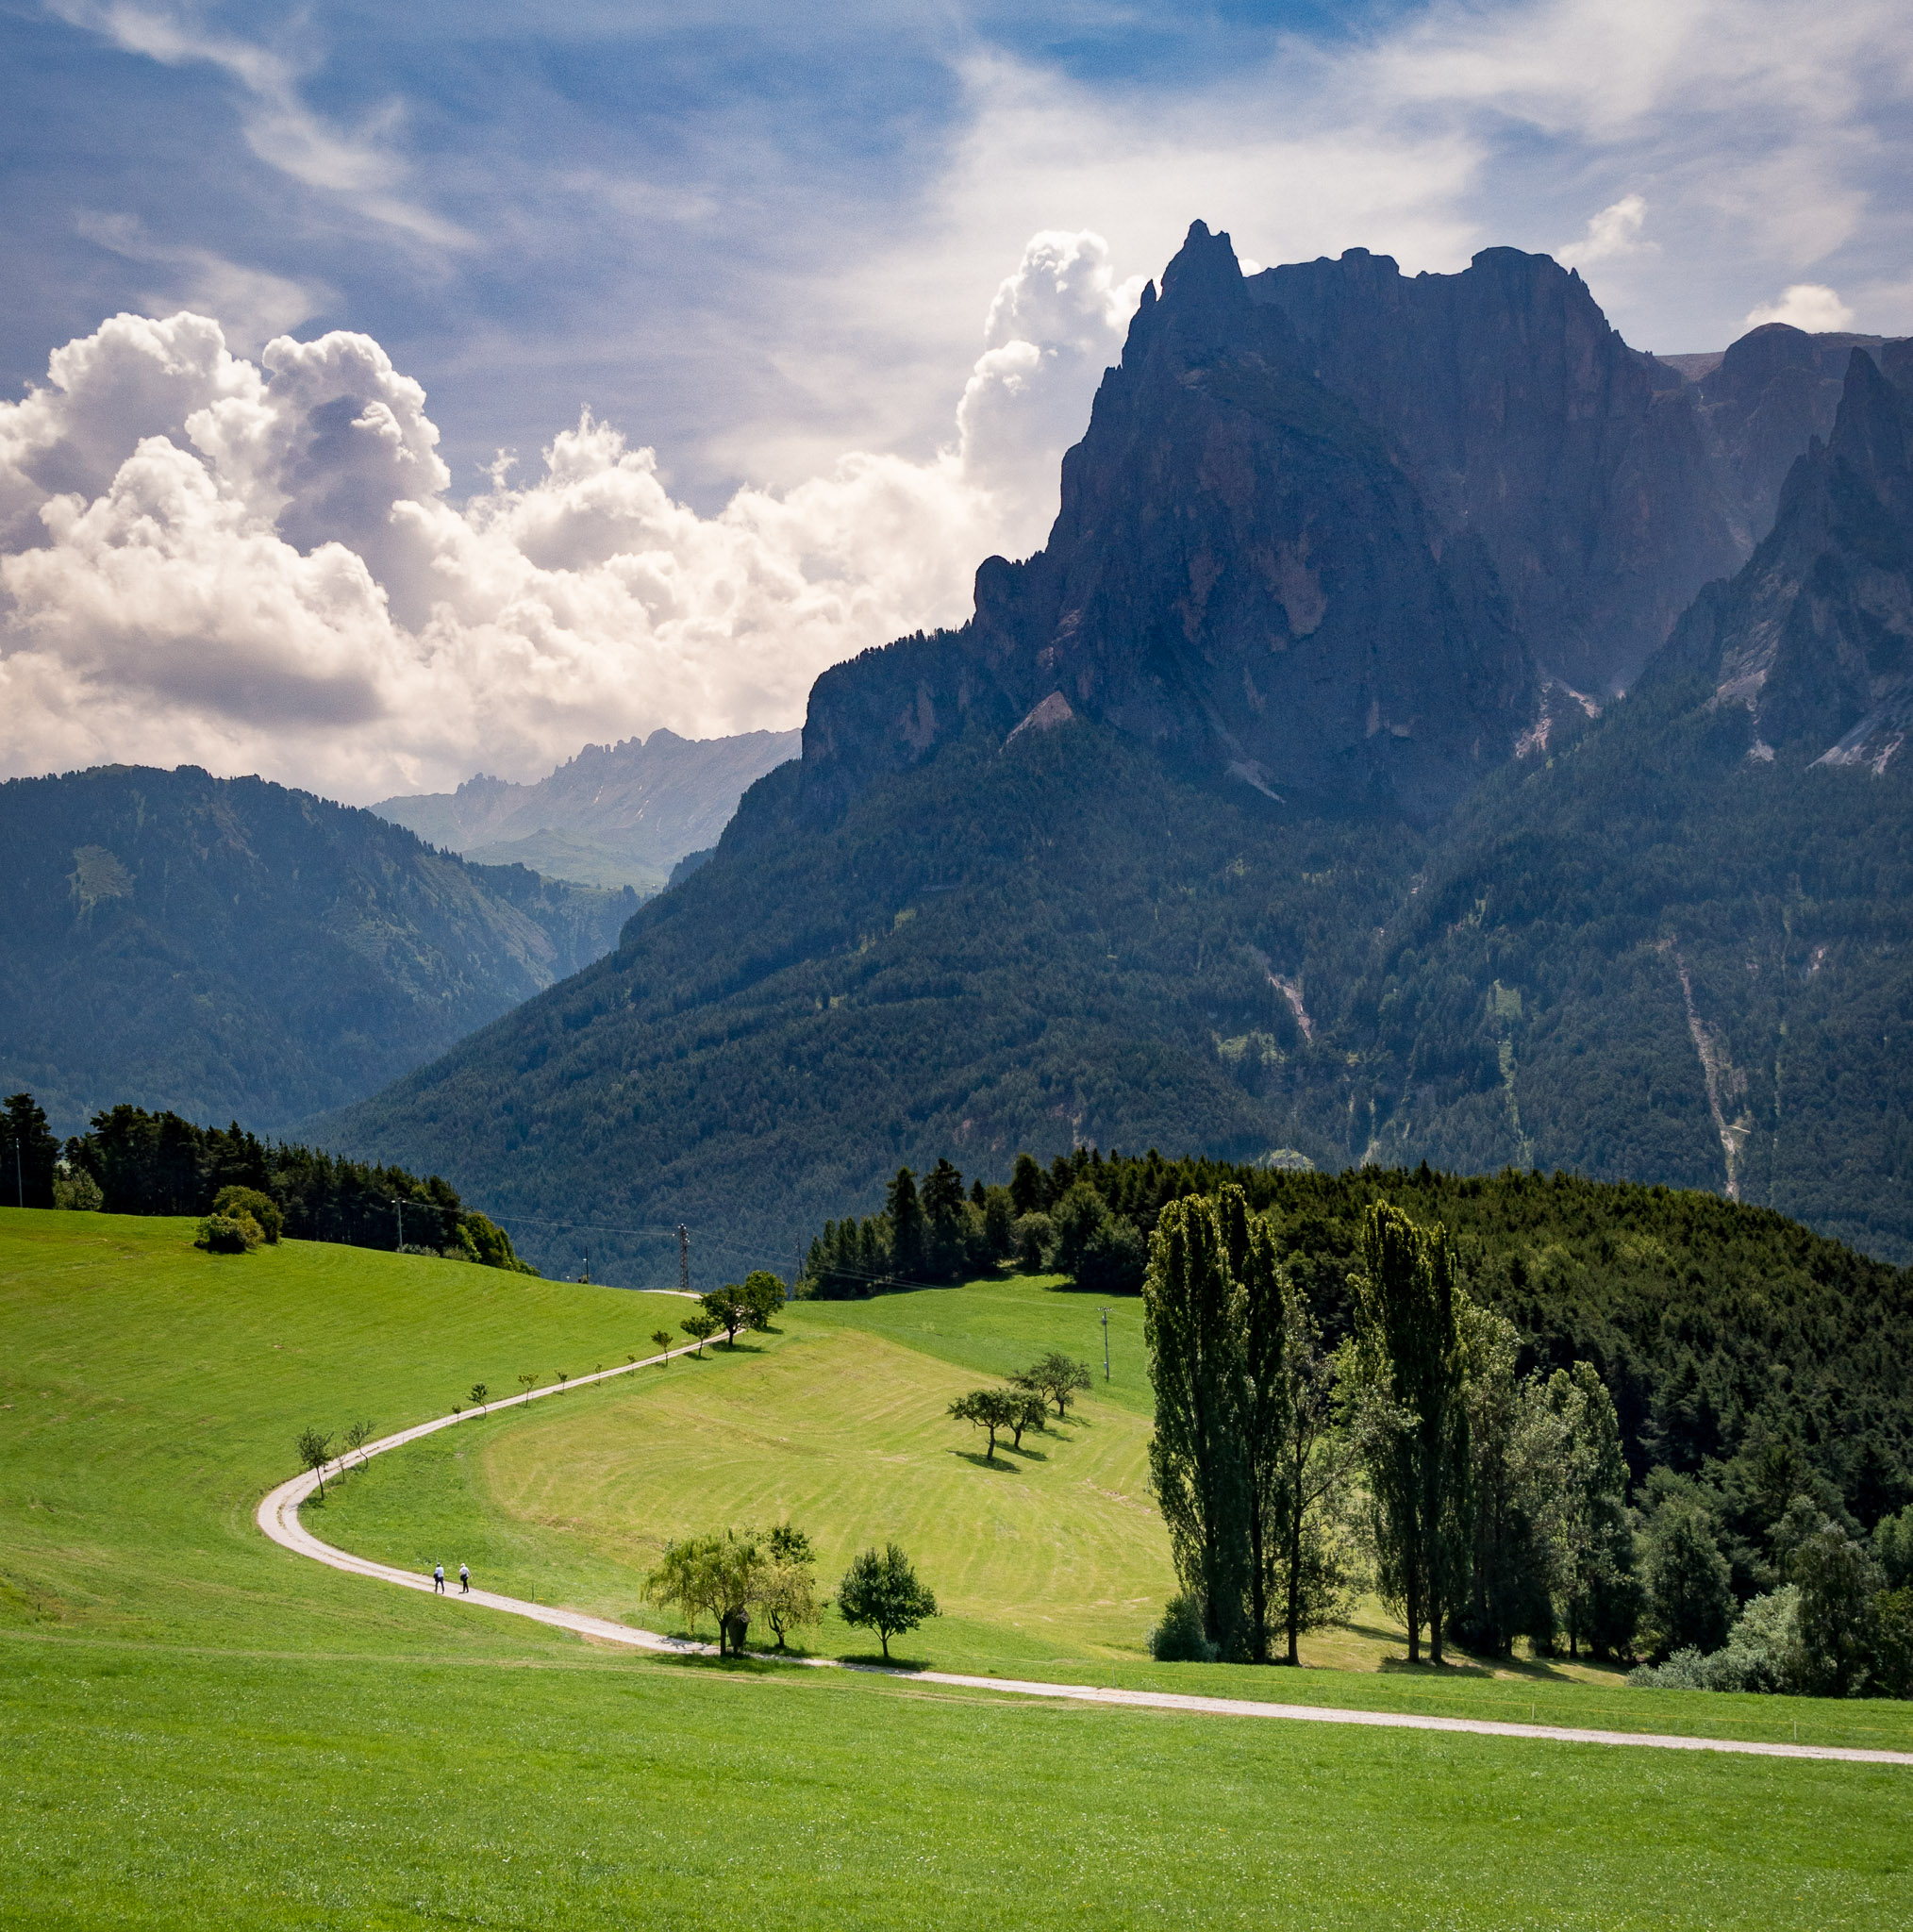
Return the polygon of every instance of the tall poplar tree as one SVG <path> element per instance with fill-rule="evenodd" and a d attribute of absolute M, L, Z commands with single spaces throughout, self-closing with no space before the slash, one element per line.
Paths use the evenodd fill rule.
<path fill-rule="evenodd" d="M 1285 1277 L 1267 1222 L 1252 1214 L 1241 1188 L 1224 1186 L 1217 1196 L 1217 1215 L 1231 1276 L 1237 1291 L 1234 1300 L 1239 1328 L 1240 1370 L 1239 1409 L 1247 1473 L 1248 1592 L 1246 1635 L 1252 1661 L 1269 1662 L 1272 1596 L 1285 1544 L 1284 1448 L 1289 1425 L 1289 1391 L 1283 1372 L 1287 1331 Z"/>
<path fill-rule="evenodd" d="M 1457 1316 L 1461 1295 L 1443 1225 L 1424 1231 L 1386 1201 L 1368 1208 L 1362 1223 L 1362 1269 L 1355 1278 L 1356 1324 L 1352 1364 L 1365 1411 L 1364 1436 L 1384 1587 L 1404 1605 L 1411 1661 L 1420 1660 L 1419 1628 L 1428 1625 L 1430 1660 L 1442 1661 L 1442 1618 L 1452 1603 L 1465 1557 L 1469 1451 L 1464 1390 L 1465 1360 Z"/>
<path fill-rule="evenodd" d="M 1150 1457 L 1153 1487 L 1165 1520 L 1179 1579 L 1201 1608 L 1205 1634 L 1227 1659 L 1241 1660 L 1250 1650 L 1245 1622 L 1252 1480 L 1243 1413 L 1245 1357 L 1239 1291 L 1232 1274 L 1223 1220 L 1211 1200 L 1191 1196 L 1167 1204 L 1159 1216 L 1144 1282 L 1145 1332 L 1156 1405 Z"/>

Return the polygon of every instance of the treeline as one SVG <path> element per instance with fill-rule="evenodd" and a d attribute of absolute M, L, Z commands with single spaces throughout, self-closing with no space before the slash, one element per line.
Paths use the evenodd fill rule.
<path fill-rule="evenodd" d="M 464 1207 L 457 1191 L 439 1175 L 421 1178 L 403 1169 L 354 1161 L 294 1143 L 266 1141 L 239 1126 L 200 1126 L 176 1115 L 121 1105 L 93 1117 L 89 1132 L 59 1143 L 29 1092 L 7 1100 L 0 1141 L 0 1167 L 17 1188 L 0 1187 L 0 1202 L 15 1197 L 24 1207 L 71 1207 L 138 1215 L 208 1216 L 226 1189 L 253 1190 L 275 1206 L 287 1237 L 391 1251 L 428 1252 L 522 1273 L 535 1273 L 516 1257 L 509 1236 L 481 1212 Z"/>
<path fill-rule="evenodd" d="M 1519 1336 L 1511 1322 L 1467 1292 L 1446 1228 L 1422 1227 L 1387 1202 L 1362 1214 L 1350 1334 L 1330 1354 L 1306 1291 L 1240 1187 L 1173 1201 L 1157 1219 L 1145 1282 L 1145 1331 L 1156 1406 L 1150 1468 L 1183 1591 L 1151 1642 L 1156 1656 L 1267 1662 L 1279 1634 L 1293 1663 L 1298 1633 L 1335 1617 L 1366 1573 L 1405 1618 L 1412 1662 L 1425 1632 L 1433 1662 L 1451 1640 L 1476 1653 L 1506 1655 L 1521 1636 L 1538 1652 L 1665 1658 L 1634 1681 L 1839 1695 L 1909 1695 L 1913 1678 L 1913 1507 L 1879 1522 L 1870 1539 L 1805 1487 L 1790 1494 L 1760 1550 L 1761 1587 L 1738 1600 L 1719 1516 L 1703 1485 L 1658 1469 L 1631 1505 L 1615 1404 L 1591 1363 L 1518 1374 Z"/>
<path fill-rule="evenodd" d="M 1913 1357 L 1913 1274 L 1878 1263 L 1773 1212 L 1697 1191 L 1509 1171 L 1491 1176 L 1367 1168 L 1328 1174 L 1149 1155 L 1132 1158 L 1084 1148 L 1043 1167 L 1020 1155 L 1006 1190 L 973 1185 L 951 1231 L 971 1230 L 970 1245 L 943 1244 L 941 1272 L 896 1266 L 892 1212 L 830 1224 L 810 1249 L 802 1292 L 854 1295 L 1007 1266 L 1063 1273 L 1102 1293 L 1139 1287 L 1146 1244 L 1170 1203 L 1233 1186 L 1270 1228 L 1280 1261 L 1305 1296 L 1330 1353 L 1354 1333 L 1364 1216 L 1386 1199 L 1422 1225 L 1444 1225 L 1457 1280 L 1472 1301 L 1513 1324 L 1519 1375 L 1589 1364 L 1611 1397 L 1631 1484 L 1675 1481 L 1701 1496 L 1717 1525 L 1740 1599 L 1772 1586 L 1771 1537 L 1794 1495 L 1805 1492 L 1863 1534 L 1913 1501 L 1913 1391 L 1903 1365 Z"/>
<path fill-rule="evenodd" d="M 892 1289 L 950 1284 L 1011 1262 L 1024 1271 L 1068 1274 L 1086 1290 L 1109 1293 L 1139 1292 L 1147 1254 L 1147 1238 L 1133 1217 L 1113 1210 L 1096 1182 L 1112 1164 L 1087 1151 L 1078 1158 L 1061 1157 L 1046 1172 L 1028 1154 L 1019 1155 L 1007 1188 L 973 1180 L 966 1196 L 961 1173 L 944 1157 L 923 1176 L 921 1190 L 912 1170 L 901 1167 L 887 1188 L 885 1208 L 875 1215 L 829 1223 L 810 1245 L 798 1286 L 800 1294 L 839 1299 Z"/>

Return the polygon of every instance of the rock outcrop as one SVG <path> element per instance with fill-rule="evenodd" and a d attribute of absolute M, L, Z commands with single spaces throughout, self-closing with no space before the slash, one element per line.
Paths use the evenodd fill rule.
<path fill-rule="evenodd" d="M 973 727 L 1004 736 L 1052 692 L 1072 708 L 1196 765 L 1229 772 L 1273 796 L 1432 818 L 1506 757 L 1538 710 L 1539 676 L 1503 596 L 1489 550 L 1469 531 L 1439 528 L 1382 435 L 1317 376 L 1285 312 L 1253 300 L 1227 238 L 1198 225 L 1135 319 L 1120 366 L 1105 376 L 1085 438 L 1063 460 L 1060 512 L 1044 550 L 1023 564 L 991 558 L 977 573 L 975 617 L 960 631 L 907 640 L 828 672 L 814 689 L 805 738 L 805 781 L 813 797 L 836 800 L 875 770 L 904 768 Z"/>
<path fill-rule="evenodd" d="M 1865 350 L 1852 348 L 1832 435 L 1795 461 L 1782 489 L 1774 526 L 1738 575 L 1699 598 L 1667 650 L 1667 671 L 1700 671 L 1715 684 L 1714 705 L 1745 706 L 1755 723 L 1755 755 L 1769 756 L 1776 746 L 1796 746 L 1838 763 L 1866 762 L 1884 770 L 1913 723 L 1913 406 Z"/>
<path fill-rule="evenodd" d="M 1694 398 L 1679 373 L 1629 347 L 1609 325 L 1580 277 L 1546 257 L 1501 247 L 1481 252 L 1461 274 L 1403 275 L 1393 259 L 1354 248 L 1339 258 L 1269 269 L 1249 280 L 1251 298 L 1287 313 L 1306 346 L 1313 372 L 1377 429 L 1417 486 L 1442 544 L 1472 537 L 1489 558 L 1515 623 L 1540 664 L 1572 688 L 1602 697 L 1627 685 L 1704 583 L 1732 570 L 1742 558 L 1716 490 Z"/>

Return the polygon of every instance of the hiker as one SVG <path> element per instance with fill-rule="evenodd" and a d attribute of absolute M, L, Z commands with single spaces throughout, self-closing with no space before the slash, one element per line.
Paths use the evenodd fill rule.
<path fill-rule="evenodd" d="M 461 1560 L 458 1570 L 461 1588 L 461 1593 L 470 1593 L 470 1572 L 466 1564 Z"/>
<path fill-rule="evenodd" d="M 437 1563 L 434 1569 L 433 1575 L 436 1593 L 444 1593 L 444 1571 L 442 1563 Z"/>

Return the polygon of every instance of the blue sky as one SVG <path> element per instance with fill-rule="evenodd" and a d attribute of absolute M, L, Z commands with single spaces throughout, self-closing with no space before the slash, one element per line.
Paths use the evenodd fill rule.
<path fill-rule="evenodd" d="M 160 0 L 22 6 L 0 12 L 8 296 L 0 312 L 0 377 L 8 394 L 43 374 L 47 352 L 117 308 L 205 295 L 209 257 L 260 278 L 241 337 L 311 305 L 295 327 L 365 329 L 428 387 L 459 491 L 499 444 L 532 451 L 586 401 L 657 448 L 672 476 L 707 507 L 745 476 L 786 483 L 840 447 L 928 448 L 946 425 L 991 291 L 1035 227 L 1099 227 L 1123 273 L 1155 273 L 1189 217 L 1225 226 L 1257 258 L 1358 244 L 1400 249 L 1406 266 L 1454 268 L 1489 242 L 1556 249 L 1628 193 L 1643 196 L 1642 254 L 1587 264 L 1589 279 L 1629 338 L 1658 348 L 1717 347 L 1791 282 L 1828 284 L 1873 329 L 1910 324 L 1905 193 L 1908 30 L 1890 8 L 1847 6 L 1830 33 L 1800 8 L 1181 6 L 990 7 L 615 5 L 194 6 Z M 1280 138 L 1334 152 L 1338 135 L 1359 142 L 1375 174 L 1356 192 L 1297 177 L 1315 211 L 1285 207 Z M 1154 127 L 1174 211 L 1134 204 L 1134 150 Z M 1789 175 L 1763 224 L 1760 169 Z M 1040 139 L 1046 114 L 1080 152 L 1058 155 Z"/>
<path fill-rule="evenodd" d="M 904 628 L 961 618 L 980 555 L 1041 541 L 1059 452 L 1078 430 L 1139 288 L 1200 216 L 1261 264 L 1367 245 L 1415 270 L 1453 271 L 1491 243 L 1550 251 L 1577 266 L 1630 341 L 1667 352 L 1724 346 L 1756 314 L 1892 334 L 1913 329 L 1913 16 L 1900 0 L 1486 0 L 1446 5 L 805 5 L 217 4 L 217 0 L 0 0 L 0 774 L 111 757 L 268 771 L 356 797 L 450 781 L 480 764 L 527 777 L 595 735 L 793 724 L 822 665 Z M 343 408 L 357 442 L 319 442 L 311 425 Z M 190 308 L 222 326 L 110 325 Z M 260 358 L 282 330 L 307 347 Z"/>

